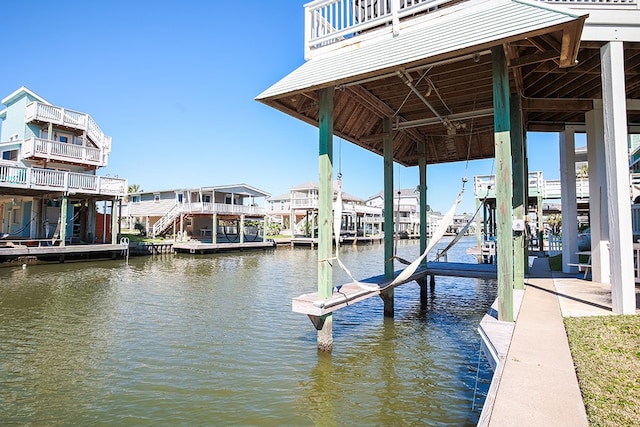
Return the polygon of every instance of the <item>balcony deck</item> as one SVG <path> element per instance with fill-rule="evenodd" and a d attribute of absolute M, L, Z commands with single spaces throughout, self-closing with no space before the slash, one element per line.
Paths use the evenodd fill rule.
<path fill-rule="evenodd" d="M 31 102 L 25 109 L 25 123 L 34 122 L 52 123 L 61 126 L 86 132 L 86 134 L 96 146 L 104 150 L 108 153 L 111 149 L 111 137 L 105 135 L 104 133 L 94 120 L 87 114 L 39 102 Z"/>
<path fill-rule="evenodd" d="M 97 167 L 101 167 L 106 166 L 106 154 L 100 149 L 84 146 L 38 138 L 30 138 L 22 142 L 22 154 L 25 159 L 32 160 L 36 160 L 41 159 L 49 161 L 56 161 L 86 166 L 89 165 Z"/>
<path fill-rule="evenodd" d="M 54 170 L 27 167 L 5 162 L 0 162 L 0 185 L 2 185 L 4 194 L 29 195 L 42 191 L 57 192 L 69 194 L 102 195 L 117 197 L 124 197 L 127 193 L 127 180 L 118 178 Z"/>

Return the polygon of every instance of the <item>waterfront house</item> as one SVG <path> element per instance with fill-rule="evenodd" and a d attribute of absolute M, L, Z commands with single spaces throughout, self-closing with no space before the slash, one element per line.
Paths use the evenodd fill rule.
<path fill-rule="evenodd" d="M 280 224 L 282 228 L 288 229 L 292 236 L 301 236 L 310 237 L 317 224 L 318 196 L 319 192 L 318 182 L 308 182 L 290 188 L 289 193 L 280 196 L 270 197 L 267 201 L 267 213 L 271 223 Z M 369 236 L 381 234 L 382 211 L 379 207 L 367 205 L 364 200 L 343 191 L 342 196 L 342 218 L 341 231 L 342 235 L 359 236 Z M 337 197 L 337 191 L 333 193 L 333 208 L 334 210 Z"/>
<path fill-rule="evenodd" d="M 263 239 L 265 213 L 264 202 L 270 194 L 246 184 L 238 184 L 153 191 L 141 191 L 128 194 L 128 202 L 123 207 L 123 214 L 130 228 L 134 228 L 136 223 L 145 232 L 154 237 L 167 235 L 176 236 L 179 240 L 194 239 L 211 243 L 253 241 Z"/>
<path fill-rule="evenodd" d="M 98 171 L 106 166 L 112 146 L 111 137 L 107 136 L 90 115 L 53 104 L 27 88 L 22 87 L 1 100 L 5 108 L 0 113 L 2 123 L 0 139 L 0 235 L 6 241 L 29 240 L 32 245 L 43 239 L 52 240 L 53 244 L 64 246 L 71 242 L 94 243 L 117 240 L 120 201 L 127 193 L 127 179 L 98 175 Z M 110 215 L 110 219 L 102 218 L 103 214 Z M 97 212 L 100 206 L 102 213 Z"/>
<path fill-rule="evenodd" d="M 414 187 L 409 189 L 400 189 L 396 190 L 393 196 L 393 209 L 395 213 L 394 220 L 395 227 L 394 232 L 399 235 L 406 236 L 414 236 L 419 235 L 419 226 L 420 222 L 419 207 L 419 195 Z M 384 192 L 381 191 L 375 195 L 368 198 L 366 202 L 367 206 L 377 207 L 382 210 L 384 206 Z"/>

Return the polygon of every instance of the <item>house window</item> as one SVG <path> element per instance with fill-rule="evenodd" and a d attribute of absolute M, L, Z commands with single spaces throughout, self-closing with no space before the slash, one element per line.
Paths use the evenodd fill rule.
<path fill-rule="evenodd" d="M 177 194 L 177 199 L 178 203 L 182 203 L 183 201 L 183 195 L 184 194 L 181 193 Z"/>
<path fill-rule="evenodd" d="M 154 196 L 154 201 L 155 203 L 159 203 L 160 199 L 160 195 L 159 193 L 155 193 Z"/>
<path fill-rule="evenodd" d="M 283 199 L 280 203 L 280 210 L 283 211 L 284 211 L 285 207 L 284 201 Z"/>
<path fill-rule="evenodd" d="M 7 150 L 2 152 L 2 158 L 3 160 L 16 161 L 18 160 L 18 151 L 19 150 L 16 149 L 12 150 Z"/>
<path fill-rule="evenodd" d="M 230 195 L 226 195 L 228 196 L 225 196 L 225 204 L 230 204 L 232 203 L 232 199 Z"/>
<path fill-rule="evenodd" d="M 137 195 L 136 196 L 132 196 L 131 199 L 131 203 L 140 203 L 141 201 L 141 196 Z"/>

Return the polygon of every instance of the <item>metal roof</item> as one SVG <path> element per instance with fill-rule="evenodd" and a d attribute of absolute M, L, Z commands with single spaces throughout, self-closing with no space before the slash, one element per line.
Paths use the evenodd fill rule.
<path fill-rule="evenodd" d="M 465 51 L 473 52 L 479 49 L 486 49 L 510 40 L 521 39 L 529 34 L 536 34 L 543 30 L 567 23 L 587 14 L 579 14 L 547 5 L 543 3 L 525 0 L 477 0 L 460 4 L 454 7 L 444 9 L 438 14 L 429 14 L 408 22 L 399 34 L 395 37 L 390 34 L 382 40 L 372 39 L 342 48 L 330 55 L 310 60 L 263 92 L 255 99 L 263 100 L 303 90 L 316 89 L 333 85 L 337 86 L 374 75 L 378 75 L 429 60 L 440 60 Z"/>

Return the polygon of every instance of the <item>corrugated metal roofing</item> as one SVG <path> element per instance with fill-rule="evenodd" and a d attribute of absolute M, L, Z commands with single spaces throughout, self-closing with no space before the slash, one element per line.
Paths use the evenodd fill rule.
<path fill-rule="evenodd" d="M 450 54 L 478 47 L 486 48 L 516 37 L 521 38 L 527 34 L 567 23 L 585 14 L 577 14 L 541 3 L 528 0 L 479 0 L 465 3 L 459 7 L 452 7 L 450 13 L 445 9 L 442 14 L 432 17 L 427 14 L 420 24 L 405 27 L 396 37 L 382 37 L 365 42 L 358 46 L 351 46 L 337 50 L 326 56 L 310 60 L 259 95 L 256 99 L 263 100 L 310 89 L 342 84 L 367 76 L 380 75 L 403 66 L 418 62 L 427 62 L 431 58 L 444 58 Z"/>

